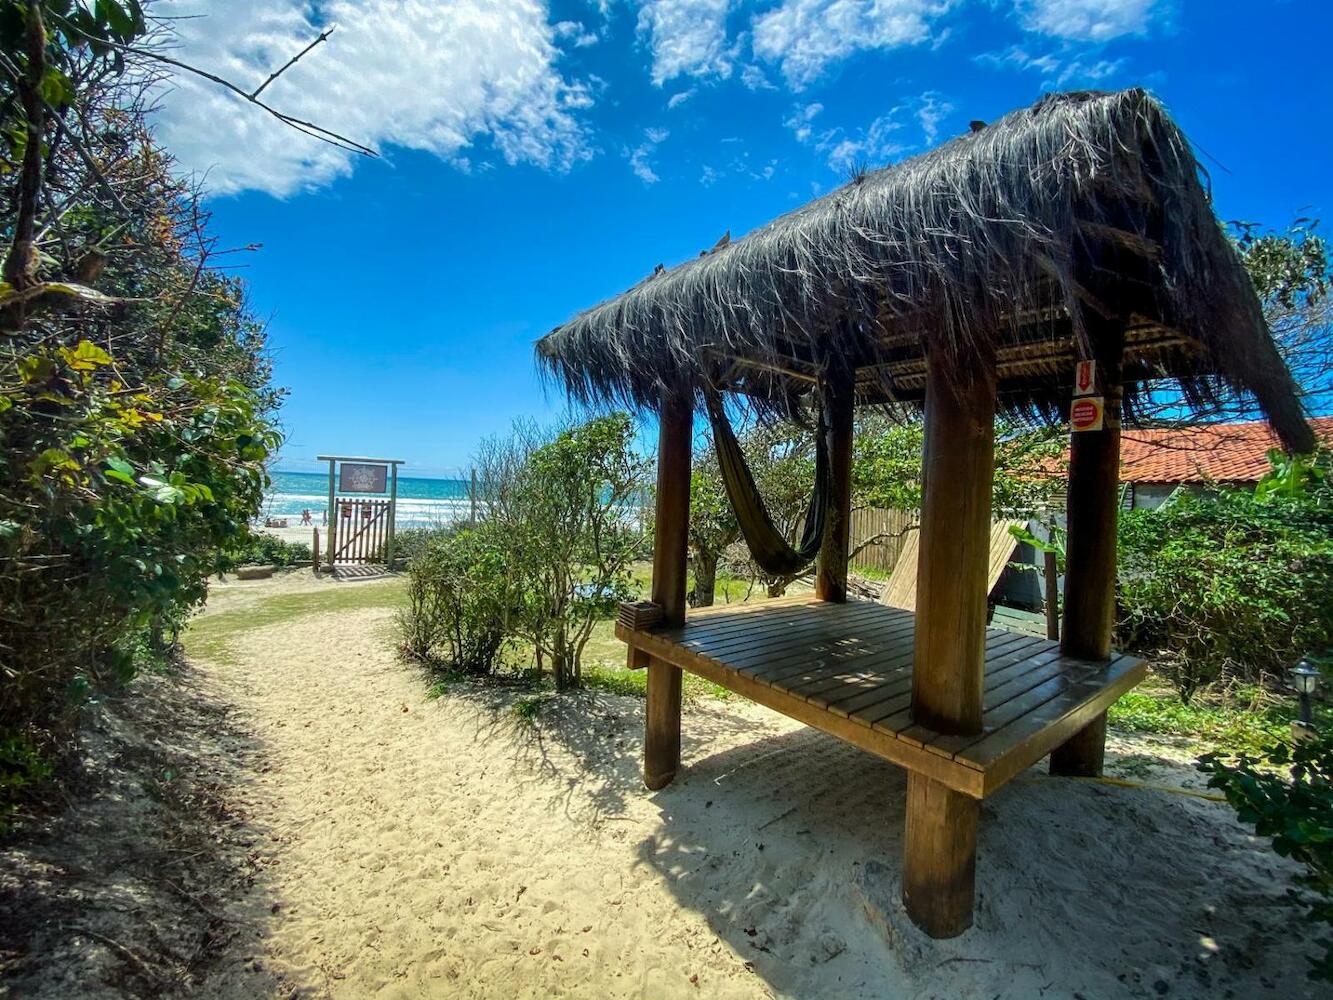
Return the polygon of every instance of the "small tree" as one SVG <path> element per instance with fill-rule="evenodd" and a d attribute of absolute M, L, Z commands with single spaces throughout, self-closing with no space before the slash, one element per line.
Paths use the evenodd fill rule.
<path fill-rule="evenodd" d="M 695 456 L 691 477 L 689 539 L 694 575 L 694 585 L 690 595 L 690 602 L 697 607 L 711 606 L 714 602 L 718 564 L 724 552 L 740 538 L 740 529 L 721 478 L 716 452 L 711 442 Z"/>
<path fill-rule="evenodd" d="M 633 426 L 627 414 L 620 413 L 596 418 L 547 438 L 530 425 L 519 425 L 509 439 L 487 444 L 480 461 L 487 518 L 493 523 L 508 572 L 510 631 L 532 643 L 539 671 L 548 660 L 558 689 L 579 685 L 583 653 L 594 625 L 631 594 L 630 566 L 640 552 L 640 535 L 633 522 L 630 500 L 642 486 L 646 463 L 632 452 Z"/>

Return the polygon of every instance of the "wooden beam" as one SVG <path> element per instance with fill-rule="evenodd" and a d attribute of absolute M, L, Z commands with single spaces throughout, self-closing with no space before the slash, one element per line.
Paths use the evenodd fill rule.
<path fill-rule="evenodd" d="M 962 378 L 931 356 L 926 390 L 923 500 L 919 538 L 916 635 L 912 698 L 913 721 L 941 733 L 970 734 L 981 730 L 984 645 L 987 610 L 987 572 L 990 544 L 994 422 L 996 388 L 990 359 L 979 360 Z"/>
<path fill-rule="evenodd" d="M 980 802 L 916 772 L 909 772 L 904 839 L 904 870 L 902 895 L 905 908 L 913 922 L 932 938 L 953 938 L 972 926 L 973 915 L 977 822 Z"/>
<path fill-rule="evenodd" d="M 821 601 L 846 602 L 850 538 L 851 500 L 851 482 L 854 410 L 854 381 L 851 371 L 841 370 L 830 374 L 825 384 L 825 429 L 829 463 L 830 489 L 828 499 L 829 506 L 818 558 L 815 587 L 816 595 Z"/>
<path fill-rule="evenodd" d="M 979 358 L 963 372 L 952 369 L 939 355 L 928 354 L 925 406 L 925 437 L 911 713 L 914 723 L 945 734 L 975 734 L 982 730 L 984 668 L 996 388 L 993 356 Z M 955 937 L 972 924 L 977 814 L 977 802 L 927 777 L 912 772 L 908 777 L 902 897 L 909 916 L 931 937 Z"/>
<path fill-rule="evenodd" d="M 1088 315 L 1087 321 L 1097 364 L 1097 387 L 1104 400 L 1104 425 L 1101 431 L 1075 432 L 1071 437 L 1067 508 L 1068 527 L 1061 648 L 1066 655 L 1101 661 L 1110 657 L 1115 608 L 1116 538 L 1118 516 L 1121 397 L 1121 372 L 1124 347 L 1124 326 Z M 1104 713 L 1052 754 L 1050 768 L 1053 775 L 1100 776 L 1103 770 L 1106 719 Z"/>
<path fill-rule="evenodd" d="M 659 415 L 659 442 L 654 555 L 651 591 L 652 601 L 662 607 L 662 620 L 665 625 L 681 625 L 685 622 L 687 553 L 692 441 L 692 397 L 685 391 L 664 392 Z M 655 657 L 648 662 L 644 772 L 646 787 L 657 790 L 672 782 L 680 763 L 681 671 L 679 667 Z"/>

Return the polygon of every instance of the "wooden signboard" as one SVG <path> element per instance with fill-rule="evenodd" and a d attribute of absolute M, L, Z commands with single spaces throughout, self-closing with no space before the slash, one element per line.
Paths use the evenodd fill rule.
<path fill-rule="evenodd" d="M 388 466 L 379 464 L 352 463 L 344 462 L 339 467 L 339 493 L 369 493 L 382 494 L 387 492 L 388 474 Z"/>

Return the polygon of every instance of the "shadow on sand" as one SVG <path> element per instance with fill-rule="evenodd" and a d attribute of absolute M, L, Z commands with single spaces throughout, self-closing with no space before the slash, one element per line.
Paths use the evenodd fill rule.
<path fill-rule="evenodd" d="M 537 726 L 521 727 L 514 741 L 518 757 L 536 761 L 533 781 L 562 783 L 561 807 L 598 825 L 622 817 L 631 798 L 648 797 L 661 820 L 647 835 L 636 825 L 630 841 L 639 862 L 655 869 L 682 905 L 703 915 L 711 927 L 778 995 L 809 996 L 1208 996 L 1315 995 L 1304 975 L 1303 945 L 1288 932 L 1292 912 L 1283 898 L 1292 869 L 1239 827 L 1225 805 L 1160 791 L 1049 778 L 1036 767 L 982 804 L 975 926 L 954 941 L 932 942 L 909 924 L 898 900 L 906 780 L 903 770 L 812 729 L 762 722 L 713 701 L 687 705 L 683 723 L 684 765 L 674 784 L 655 794 L 643 789 L 640 770 L 642 705 L 624 698 L 583 694 L 551 700 Z M 1166 782 L 1188 780 L 1189 772 L 1165 758 L 1156 764 Z M 579 761 L 574 773 L 551 751 L 555 747 Z M 1131 761 L 1141 767 L 1145 757 L 1140 746 Z M 1120 756 L 1111 751 L 1107 767 L 1114 771 Z"/>

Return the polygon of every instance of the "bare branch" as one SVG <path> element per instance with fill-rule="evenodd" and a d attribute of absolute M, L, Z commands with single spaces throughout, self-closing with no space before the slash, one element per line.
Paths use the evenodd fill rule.
<path fill-rule="evenodd" d="M 315 124 L 280 111 L 225 78 L 158 52 L 126 45 L 105 39 L 95 39 L 64 18 L 59 18 L 62 28 L 75 35 L 122 52 L 175 67 L 213 83 L 261 109 L 291 128 L 347 151 L 371 157 L 379 157 L 376 151 L 347 137 Z"/>
<path fill-rule="evenodd" d="M 249 95 L 250 99 L 256 98 L 272 83 L 287 70 L 309 52 L 327 39 L 335 29 L 337 25 L 330 25 L 313 41 L 294 56 L 285 64 L 273 73 L 257 88 Z"/>

